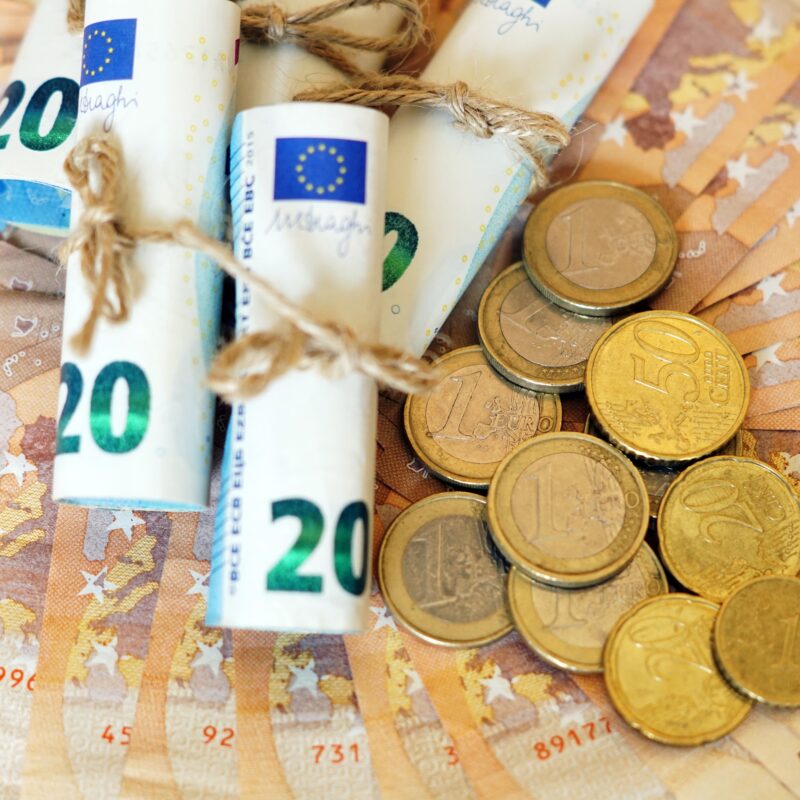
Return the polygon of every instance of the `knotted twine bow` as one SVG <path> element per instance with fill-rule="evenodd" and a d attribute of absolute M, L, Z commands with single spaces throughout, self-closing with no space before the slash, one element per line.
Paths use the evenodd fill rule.
<path fill-rule="evenodd" d="M 123 172 L 121 155 L 108 137 L 95 136 L 82 139 L 69 154 L 64 167 L 85 208 L 61 251 L 64 263 L 73 252 L 79 254 L 80 269 L 92 295 L 91 309 L 84 325 L 71 341 L 78 352 L 85 352 L 91 343 L 97 323 L 101 317 L 117 322 L 127 319 L 131 292 L 131 256 L 137 243 L 173 244 L 204 254 L 231 275 L 259 293 L 282 324 L 273 331 L 261 331 L 245 335 L 220 351 L 209 374 L 210 386 L 228 400 L 251 397 L 263 390 L 270 382 L 291 369 L 315 367 L 334 378 L 355 371 L 408 394 L 430 389 L 436 377 L 428 364 L 391 347 L 361 342 L 347 325 L 321 320 L 284 296 L 267 281 L 243 266 L 225 245 L 206 235 L 189 220 L 180 221 L 169 230 L 128 228 L 119 212 Z"/>
<path fill-rule="evenodd" d="M 570 137 L 567 129 L 557 118 L 548 113 L 531 111 L 492 99 L 472 90 L 462 80 L 451 84 L 437 84 L 402 75 L 370 75 L 354 83 L 344 83 L 303 91 L 295 96 L 294 100 L 348 103 L 372 107 L 401 106 L 416 106 L 448 111 L 454 120 L 454 126 L 481 138 L 500 136 L 516 147 L 533 165 L 532 190 L 543 188 L 548 183 L 547 160 L 555 150 L 565 147 L 569 143 Z"/>
<path fill-rule="evenodd" d="M 346 75 L 364 77 L 367 73 L 357 66 L 342 48 L 391 55 L 410 50 L 424 38 L 425 28 L 421 10 L 416 0 L 333 0 L 300 12 L 288 13 L 279 5 L 274 3 L 246 6 L 241 13 L 241 35 L 244 40 L 256 44 L 288 43 L 302 48 L 310 53 L 323 59 Z M 342 29 L 322 24 L 332 17 L 352 9 L 370 6 L 377 7 L 384 3 L 397 7 L 402 13 L 403 23 L 396 33 L 383 37 L 352 34 Z M 83 26 L 85 0 L 70 0 L 67 15 L 69 31 L 80 32 Z"/>

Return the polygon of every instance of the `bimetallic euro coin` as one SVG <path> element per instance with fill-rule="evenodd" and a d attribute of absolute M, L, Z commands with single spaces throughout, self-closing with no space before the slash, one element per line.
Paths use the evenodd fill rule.
<path fill-rule="evenodd" d="M 522 265 L 518 263 L 497 276 L 485 291 L 478 310 L 478 326 L 481 343 L 489 361 L 508 380 L 518 385 L 550 392 L 566 392 L 580 390 L 583 386 L 586 362 L 593 346 L 599 337 L 613 323 L 606 318 L 580 316 L 557 306 L 537 291 L 528 278 Z"/>
<path fill-rule="evenodd" d="M 714 629 L 714 649 L 718 664 L 726 677 L 735 688 L 755 700 L 781 706 L 800 706 L 800 579 L 796 577 L 770 576 L 755 579 L 741 586 L 726 599 L 717 617 Z"/>
<path fill-rule="evenodd" d="M 450 482 L 469 488 L 486 488 L 501 460 L 519 444 L 535 436 L 560 429 L 561 405 L 558 396 L 528 390 L 507 382 L 492 369 L 478 345 L 452 351 L 436 361 L 434 365 L 442 377 L 429 394 L 409 396 L 405 406 L 405 429 L 413 449 L 433 473 Z"/>
<path fill-rule="evenodd" d="M 624 452 L 654 465 L 679 466 L 709 455 L 729 442 L 740 428 L 749 402 L 749 377 L 741 357 L 723 334 L 708 324 L 688 314 L 665 311 L 651 311 L 631 316 L 617 323 L 598 340 L 587 363 L 586 391 L 592 414 L 605 436 Z"/>
<path fill-rule="evenodd" d="M 385 535 L 378 558 L 378 576 L 383 596 L 394 617 L 413 633 L 431 643 L 456 647 L 476 647 L 499 639 L 513 628 L 506 607 L 506 580 L 507 566 L 493 544 L 486 527 L 484 497 L 464 492 L 449 492 L 431 496 L 413 505 L 398 516 Z"/>
<path fill-rule="evenodd" d="M 658 518 L 658 536 L 661 555 L 667 568 L 683 586 L 715 602 L 722 602 L 734 590 L 751 579 L 767 575 L 795 576 L 800 570 L 800 502 L 787 480 L 770 466 L 756 460 L 730 456 L 719 456 L 704 460 L 688 468 L 672 483 L 663 500 Z"/>
<path fill-rule="evenodd" d="M 678 239 L 673 224 L 662 207 L 646 193 L 632 187 L 609 181 L 588 181 L 569 184 L 553 192 L 534 209 L 525 226 L 523 237 L 523 257 L 526 270 L 531 280 L 541 292 L 559 306 L 578 313 L 595 316 L 612 316 L 630 308 L 656 293 L 667 284 L 674 268 L 678 252 Z"/>
<path fill-rule="evenodd" d="M 643 540 L 649 519 L 646 493 L 641 476 L 628 459 L 608 443 L 581 433 L 560 432 L 532 439 L 509 454 L 499 467 L 489 489 L 487 514 L 493 538 L 507 559 L 531 577 L 544 583 L 568 588 L 590 586 L 611 578 L 631 562 Z"/>
<path fill-rule="evenodd" d="M 752 704 L 729 686 L 717 668 L 712 652 L 712 630 L 719 607 L 704 599 L 684 594 L 668 594 L 642 601 L 619 620 L 610 633 L 604 651 L 605 683 L 613 704 L 624 720 L 648 738 L 671 745 L 693 746 L 716 740 L 730 732 L 747 717 Z"/>
<path fill-rule="evenodd" d="M 649 498 L 651 519 L 656 520 L 663 497 L 672 482 L 684 469 L 679 467 L 657 467 L 634 461 L 644 481 Z M 743 432 L 739 429 L 732 440 L 714 455 L 731 455 L 742 456 L 744 449 Z M 604 434 L 598 428 L 590 414 L 586 421 L 584 430 L 587 434 L 601 438 Z"/>
<path fill-rule="evenodd" d="M 668 592 L 667 580 L 658 558 L 647 544 L 643 543 L 633 560 L 625 569 L 609 581 L 585 589 L 561 589 L 537 583 L 515 568 L 510 569 L 508 585 L 509 609 L 516 628 L 531 648 L 545 660 L 557 667 L 580 673 L 597 673 L 603 670 L 603 648 L 609 632 L 620 617 L 642 599 Z"/>

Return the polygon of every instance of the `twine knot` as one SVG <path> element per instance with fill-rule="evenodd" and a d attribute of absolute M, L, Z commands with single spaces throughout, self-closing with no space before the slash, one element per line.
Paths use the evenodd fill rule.
<path fill-rule="evenodd" d="M 553 115 L 543 112 L 531 111 L 487 97 L 471 89 L 462 80 L 451 84 L 439 84 L 401 75 L 369 75 L 356 82 L 331 85 L 301 92 L 295 96 L 295 100 L 348 103 L 374 107 L 393 107 L 415 106 L 447 111 L 454 120 L 455 127 L 483 139 L 499 136 L 520 152 L 532 167 L 532 190 L 541 189 L 547 182 L 547 160 L 554 153 L 568 144 L 570 138 L 567 128 Z"/>
<path fill-rule="evenodd" d="M 72 344 L 79 353 L 85 353 L 91 342 L 97 322 L 101 317 L 116 322 L 127 320 L 131 301 L 132 283 L 127 263 L 135 244 L 122 222 L 119 206 L 123 179 L 122 161 L 112 143 L 107 138 L 90 138 L 80 141 L 67 157 L 64 167 L 67 177 L 84 205 L 83 212 L 64 245 L 65 257 L 74 251 L 79 254 L 81 271 L 92 297 L 90 313 L 80 331 L 73 337 Z"/>
<path fill-rule="evenodd" d="M 209 375 L 210 386 L 228 400 L 252 397 L 289 370 L 315 368 L 334 378 L 356 371 L 390 387 L 410 394 L 431 389 L 437 379 L 427 362 L 390 347 L 362 341 L 350 327 L 337 322 L 321 320 L 279 292 L 269 282 L 241 264 L 224 244 L 209 236 L 188 220 L 179 221 L 169 229 L 128 229 L 117 206 L 123 173 L 121 154 L 107 136 L 91 136 L 80 141 L 70 153 L 65 164 L 66 175 L 85 206 L 62 250 L 64 262 L 74 253 L 79 253 L 81 269 L 91 293 L 91 308 L 84 325 L 71 341 L 78 352 L 85 352 L 91 344 L 98 320 L 102 317 L 114 323 L 128 319 L 132 292 L 131 255 L 138 242 L 176 245 L 203 254 L 259 295 L 280 322 L 274 330 L 245 334 L 218 353 Z"/>

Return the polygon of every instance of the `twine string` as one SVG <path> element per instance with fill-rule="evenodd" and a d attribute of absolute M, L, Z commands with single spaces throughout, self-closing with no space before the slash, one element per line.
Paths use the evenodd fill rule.
<path fill-rule="evenodd" d="M 131 303 L 131 257 L 136 243 L 154 243 L 180 246 L 205 255 L 228 273 L 257 292 L 281 323 L 271 331 L 259 331 L 245 335 L 219 351 L 209 374 L 209 385 L 229 401 L 249 398 L 261 392 L 269 383 L 292 369 L 316 368 L 334 378 L 356 371 L 385 385 L 410 394 L 429 390 L 437 378 L 427 363 L 389 346 L 361 341 L 347 324 L 321 320 L 282 294 L 271 283 L 243 266 L 225 245 L 201 231 L 192 221 L 182 220 L 167 231 L 153 228 L 131 229 L 123 223 L 118 205 L 120 180 L 123 173 L 121 155 L 108 137 L 93 136 L 81 140 L 66 158 L 65 170 L 86 207 L 62 249 L 63 261 L 76 252 L 92 299 L 86 322 L 70 342 L 78 352 L 87 352 L 101 317 L 116 323 L 127 319 Z"/>
<path fill-rule="evenodd" d="M 241 36 L 244 41 L 263 45 L 282 43 L 293 44 L 322 59 L 348 76 L 366 77 L 367 73 L 357 66 L 345 49 L 366 52 L 382 53 L 392 55 L 409 51 L 424 38 L 426 30 L 421 10 L 416 0 L 333 0 L 296 13 L 288 13 L 279 4 L 271 3 L 247 6 L 241 11 Z M 393 6 L 400 10 L 403 21 L 395 33 L 383 37 L 354 34 L 324 23 L 333 17 L 353 9 L 371 6 L 376 8 L 382 4 Z M 67 23 L 70 32 L 77 33 L 83 29 L 85 0 L 68 0 Z"/>
<path fill-rule="evenodd" d="M 438 84 L 403 75 L 369 75 L 358 81 L 326 86 L 301 92 L 295 96 L 294 100 L 347 103 L 373 107 L 398 107 L 411 106 L 448 111 L 453 118 L 455 127 L 481 138 L 499 136 L 515 146 L 533 166 L 532 189 L 542 188 L 547 182 L 547 159 L 554 151 L 566 146 L 570 139 L 568 130 L 555 116 L 543 112 L 531 111 L 487 97 L 471 89 L 462 80 L 451 84 Z"/>

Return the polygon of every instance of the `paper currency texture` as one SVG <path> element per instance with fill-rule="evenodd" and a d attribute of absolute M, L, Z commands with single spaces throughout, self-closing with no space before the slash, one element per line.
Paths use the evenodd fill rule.
<path fill-rule="evenodd" d="M 78 74 L 82 48 L 81 37 L 68 31 L 66 22 L 67 0 L 40 0 L 0 101 L 0 221 L 51 234 L 66 235 L 70 216 L 70 191 L 62 166 L 66 155 L 74 143 L 79 91 Z"/>
<path fill-rule="evenodd" d="M 362 629 L 369 591 L 376 421 L 376 389 L 373 381 L 354 372 L 336 380 L 313 369 L 293 371 L 275 381 L 257 398 L 234 406 L 226 447 L 213 555 L 208 624 L 230 627 L 329 633 Z M 363 108 L 293 103 L 244 111 L 236 118 L 231 149 L 231 184 L 235 247 L 239 259 L 290 298 L 321 318 L 344 322 L 365 340 L 377 338 L 385 203 L 384 194 L 388 120 L 382 113 Z M 258 295 L 240 286 L 237 308 L 238 333 L 275 328 L 275 320 Z"/>
<path fill-rule="evenodd" d="M 273 103 L 286 102 L 303 89 L 342 79 L 342 73 L 321 58 L 296 45 L 286 43 L 265 45 L 243 42 L 241 50 L 240 79 L 237 94 L 237 111 Z M 388 36 L 398 27 L 400 16 L 398 9 L 387 4 L 350 9 L 345 13 L 335 15 L 321 25 L 328 27 L 335 27 L 353 34 L 373 36 Z M 345 49 L 346 54 L 361 68 L 367 70 L 378 70 L 384 55 L 380 53 L 361 52 Z M 312 0 L 285 0 L 279 4 L 286 14 L 302 12 L 319 5 Z M 249 7 L 263 5 L 260 0 L 245 0 L 240 4 L 244 12 Z"/>
<path fill-rule="evenodd" d="M 90 353 L 81 357 L 71 345 L 71 338 L 82 327 L 90 306 L 90 295 L 75 254 L 69 263 L 64 323 L 64 341 L 54 494 L 58 501 L 81 505 L 191 511 L 207 504 L 214 398 L 205 386 L 207 367 L 217 343 L 220 305 L 220 274 L 207 258 L 174 246 L 141 244 L 131 258 L 136 290 L 129 319 L 120 325 L 99 321 Z M 226 0 L 180 0 L 166 4 L 151 0 L 88 0 L 86 10 L 77 136 L 108 133 L 121 150 L 127 186 L 122 212 L 128 226 L 166 229 L 179 219 L 189 219 L 212 236 L 223 233 L 226 149 L 235 83 L 239 8 Z M 80 218 L 80 202 L 74 199 L 73 218 Z"/>
<path fill-rule="evenodd" d="M 527 195 L 532 175 L 528 162 L 499 136 L 487 141 L 456 129 L 446 114 L 415 109 L 401 109 L 390 125 L 390 165 L 386 230 L 391 246 L 384 267 L 381 337 L 384 342 L 421 355 Z M 425 80 L 448 83 L 459 80 L 485 95 L 535 110 L 551 112 L 570 127 L 591 99 L 651 7 L 651 0 L 636 0 L 628 3 L 537 0 L 527 4 L 490 0 L 473 0 L 422 75 Z"/>

